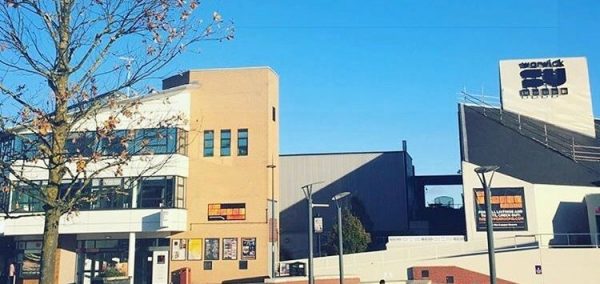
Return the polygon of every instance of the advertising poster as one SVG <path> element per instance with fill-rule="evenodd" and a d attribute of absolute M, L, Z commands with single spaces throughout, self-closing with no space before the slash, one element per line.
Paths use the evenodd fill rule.
<path fill-rule="evenodd" d="M 223 260 L 237 260 L 237 249 L 238 243 L 237 238 L 224 238 L 223 241 Z"/>
<path fill-rule="evenodd" d="M 314 232 L 318 234 L 321 233 L 323 233 L 323 218 L 321 217 L 315 217 L 314 220 Z"/>
<path fill-rule="evenodd" d="M 186 260 L 187 243 L 185 239 L 173 239 L 172 242 L 172 251 L 171 256 L 172 254 L 172 260 Z"/>
<path fill-rule="evenodd" d="M 242 254 L 241 258 L 244 260 L 252 259 L 256 259 L 256 238 L 243 238 L 241 239 L 242 245 Z"/>
<path fill-rule="evenodd" d="M 225 221 L 246 220 L 246 212 L 245 203 L 221 203 L 217 204 L 208 204 L 208 221 Z"/>
<path fill-rule="evenodd" d="M 206 241 L 205 242 L 204 259 L 207 260 L 219 260 L 219 239 L 217 238 L 208 238 L 204 240 Z"/>
<path fill-rule="evenodd" d="M 494 231 L 527 231 L 527 220 L 524 191 L 524 188 L 520 187 L 518 188 L 491 188 L 491 206 L 493 226 Z M 486 231 L 485 195 L 482 188 L 474 189 L 475 201 L 477 231 Z"/>
<path fill-rule="evenodd" d="M 41 251 L 37 250 L 25 250 L 22 257 L 22 266 L 21 264 L 20 274 L 22 278 L 36 278 L 40 276 L 41 260 Z"/>
<path fill-rule="evenodd" d="M 203 250 L 202 251 L 203 245 L 203 239 L 190 239 L 188 245 L 188 260 L 202 260 L 202 256 Z"/>

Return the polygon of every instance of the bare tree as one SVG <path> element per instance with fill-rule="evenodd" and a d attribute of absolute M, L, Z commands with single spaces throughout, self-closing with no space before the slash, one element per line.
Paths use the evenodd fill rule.
<path fill-rule="evenodd" d="M 1 155 L 0 167 L 4 193 L 19 192 L 37 200 L 42 205 L 45 218 L 40 283 L 52 284 L 56 276 L 55 260 L 58 241 L 60 217 L 111 193 L 86 190 L 93 178 L 108 170 L 121 176 L 123 167 L 137 154 L 153 154 L 143 141 L 137 141 L 132 134 L 119 131 L 121 120 L 133 121 L 145 119 L 137 110 L 141 101 L 123 96 L 123 90 L 134 86 L 139 88 L 144 81 L 185 51 L 192 50 L 200 41 L 211 40 L 221 41 L 233 38 L 233 24 L 225 23 L 217 11 L 203 15 L 196 0 L 133 0 L 129 1 L 107 0 L 5 0 L 0 7 L 0 144 Z M 27 175 L 32 171 L 43 171 L 47 173 L 47 181 L 39 182 Z M 160 120 L 163 127 L 182 118 L 174 115 Z M 11 217 L 7 206 L 4 215 Z M 131 145 L 137 145 L 134 152 Z M 115 189 L 120 194 L 128 194 Z"/>

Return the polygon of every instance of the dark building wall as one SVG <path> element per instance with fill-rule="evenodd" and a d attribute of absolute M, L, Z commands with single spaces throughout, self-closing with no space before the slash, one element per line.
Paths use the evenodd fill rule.
<path fill-rule="evenodd" d="M 301 189 L 302 185 L 321 180 L 326 183 L 315 185 L 314 202 L 330 204 L 330 208 L 315 208 L 314 215 L 323 216 L 325 232 L 321 235 L 321 243 L 324 244 L 330 231 L 336 223 L 336 208 L 331 202 L 331 197 L 340 192 L 348 191 L 353 193 L 344 206 L 352 205 L 355 213 L 359 214 L 365 226 L 370 232 L 374 241 L 385 244 L 388 235 L 397 235 L 408 231 L 409 207 L 407 192 L 407 175 L 412 175 L 412 161 L 406 151 L 391 152 L 289 155 L 280 156 L 281 170 L 281 195 L 280 212 L 281 226 L 281 250 L 283 259 L 302 258 L 307 256 L 308 213 L 307 204 Z M 318 235 L 315 235 L 315 254 L 318 255 Z M 325 255 L 325 247 L 321 252 Z"/>
<path fill-rule="evenodd" d="M 515 124 L 517 115 L 506 111 L 500 113 L 499 109 L 477 107 L 460 104 L 459 111 L 462 160 L 479 165 L 496 165 L 500 166 L 499 172 L 535 184 L 547 184 L 585 186 L 596 186 L 600 180 L 600 163 L 596 162 L 575 161 L 569 157 L 566 146 L 556 146 L 550 141 L 550 147 L 545 146 L 545 137 L 539 135 L 540 132 L 528 131 L 527 129 L 541 129 L 543 134 L 544 123 L 522 116 L 521 121 L 524 127 L 526 122 L 528 128 L 522 127 L 521 132 Z M 546 130 L 556 139 L 564 141 L 574 140 L 579 144 L 594 146 L 599 143 L 594 139 L 565 129 L 546 124 Z"/>

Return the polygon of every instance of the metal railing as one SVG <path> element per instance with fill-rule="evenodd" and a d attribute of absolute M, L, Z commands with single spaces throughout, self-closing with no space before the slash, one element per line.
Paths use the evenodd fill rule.
<path fill-rule="evenodd" d="M 547 248 L 551 249 L 570 248 L 592 248 L 596 249 L 600 248 L 600 233 L 544 233 L 540 234 L 533 234 L 517 235 L 495 238 L 495 251 L 499 252 L 529 249 Z M 411 260 L 438 259 L 443 258 L 477 254 L 487 254 L 487 241 L 484 239 L 476 240 L 461 242 L 449 242 L 419 246 L 409 245 L 404 247 L 396 245 L 388 250 L 396 251 L 401 255 L 404 260 Z"/>
<path fill-rule="evenodd" d="M 596 146 L 581 144 L 581 141 L 576 141 L 574 136 L 565 135 L 563 131 L 559 131 L 560 127 L 537 120 L 514 112 L 506 111 L 501 108 L 497 97 L 472 95 L 462 90 L 460 99 L 464 106 L 476 111 L 489 118 L 548 148 L 566 157 L 575 161 L 585 161 L 600 162 L 600 147 Z"/>

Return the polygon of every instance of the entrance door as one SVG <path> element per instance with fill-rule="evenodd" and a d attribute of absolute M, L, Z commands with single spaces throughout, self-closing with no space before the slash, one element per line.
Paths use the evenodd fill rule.
<path fill-rule="evenodd" d="M 78 262 L 78 283 L 89 284 L 91 283 L 91 278 L 97 277 L 100 269 L 100 263 L 97 259 L 97 254 L 93 253 L 87 253 L 80 255 L 80 259 Z"/>
<path fill-rule="evenodd" d="M 168 251 L 153 251 L 152 264 L 152 284 L 168 284 L 168 271 L 169 273 L 168 263 L 169 255 Z"/>

